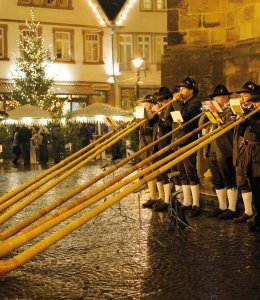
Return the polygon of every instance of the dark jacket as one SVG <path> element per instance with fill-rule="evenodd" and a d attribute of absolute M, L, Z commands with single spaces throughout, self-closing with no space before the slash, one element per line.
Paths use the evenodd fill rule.
<path fill-rule="evenodd" d="M 181 115 L 185 123 L 186 122 L 190 120 L 201 113 L 202 111 L 202 106 L 201 102 L 197 97 L 197 95 L 194 95 L 193 97 L 184 103 L 185 102 L 173 102 L 172 105 L 172 110 L 180 111 Z M 198 121 L 200 120 L 195 120 L 195 121 L 184 127 L 179 130 L 172 135 L 172 140 L 176 140 L 191 132 L 198 127 Z M 194 141 L 198 138 L 198 137 L 197 133 L 189 138 L 181 142 L 179 145 L 182 146 L 186 145 Z M 173 123 L 173 129 L 179 126 L 180 125 L 174 122 Z"/>
<path fill-rule="evenodd" d="M 168 104 L 167 108 L 162 111 L 158 114 L 157 114 L 150 120 L 149 121 L 149 125 L 152 126 L 153 130 L 153 141 L 157 140 L 158 139 L 166 134 L 172 130 L 172 118 L 168 109 L 171 106 L 169 105 Z M 159 143 L 157 147 L 155 147 L 155 151 L 156 151 L 163 148 L 171 143 L 171 137 L 168 137 Z"/>
<path fill-rule="evenodd" d="M 260 114 L 259 112 L 254 115 L 241 124 L 239 134 L 243 137 L 243 141 L 238 154 L 239 163 L 237 169 L 237 174 L 241 176 L 248 176 L 249 178 L 256 177 L 260 177 Z"/>
<path fill-rule="evenodd" d="M 18 130 L 17 141 L 18 139 L 19 144 L 26 143 L 30 143 L 30 138 L 32 138 L 32 131 L 27 127 L 24 126 L 22 127 Z"/>
<path fill-rule="evenodd" d="M 205 156 L 210 158 L 211 154 L 215 156 L 217 160 L 222 160 L 225 158 L 232 157 L 233 153 L 233 130 L 229 130 L 229 131 L 225 133 L 209 144 L 205 147 Z M 216 129 L 218 124 L 214 124 L 212 123 L 206 127 L 206 133 L 208 133 Z M 222 119 L 224 123 L 231 119 L 232 115 L 232 114 L 231 110 L 229 114 L 228 112 L 224 117 L 223 115 Z M 204 116 L 207 120 L 205 121 L 209 121 L 205 114 L 200 119 L 200 123 L 204 123 L 201 120 Z"/>

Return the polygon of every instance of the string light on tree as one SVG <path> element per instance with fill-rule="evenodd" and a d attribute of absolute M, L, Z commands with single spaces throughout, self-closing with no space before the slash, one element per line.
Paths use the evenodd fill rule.
<path fill-rule="evenodd" d="M 33 11 L 31 11 L 31 20 L 26 22 L 26 28 L 19 31 L 20 39 L 17 43 L 19 51 L 19 56 L 14 56 L 15 70 L 13 75 L 14 83 L 14 88 L 12 92 L 12 97 L 21 105 L 29 104 L 38 106 L 39 107 L 55 113 L 60 113 L 60 109 L 56 105 L 57 100 L 52 90 L 54 81 L 53 78 L 48 78 L 46 74 L 47 67 L 53 62 L 54 58 L 51 57 L 49 48 L 45 47 L 43 38 L 40 35 L 40 23 L 35 22 Z"/>

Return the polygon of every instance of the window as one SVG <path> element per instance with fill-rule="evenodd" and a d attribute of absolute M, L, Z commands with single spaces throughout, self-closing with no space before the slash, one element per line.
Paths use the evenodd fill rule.
<path fill-rule="evenodd" d="M 165 0 L 156 0 L 155 3 L 155 9 L 158 10 L 165 10 L 166 9 L 166 5 Z"/>
<path fill-rule="evenodd" d="M 83 31 L 84 41 L 84 62 L 89 63 L 101 63 L 103 62 L 102 57 L 102 34 L 100 33 L 94 33 Z"/>
<path fill-rule="evenodd" d="M 99 90 L 100 91 L 95 90 L 95 94 L 92 97 L 92 102 L 95 103 L 107 103 L 107 91 L 103 91 Z"/>
<path fill-rule="evenodd" d="M 152 11 L 153 7 L 153 0 L 141 0 L 141 10 L 148 10 Z"/>
<path fill-rule="evenodd" d="M 161 71 L 161 61 L 162 53 L 163 55 L 167 46 L 167 37 L 165 36 L 156 36 L 155 39 L 155 60 L 158 72 L 160 69 Z"/>
<path fill-rule="evenodd" d="M 0 59 L 7 59 L 7 54 L 8 56 L 7 49 L 7 25 L 1 25 L 0 23 Z"/>
<path fill-rule="evenodd" d="M 149 35 L 138 35 L 137 38 L 137 52 L 138 56 L 140 56 L 144 58 L 145 63 L 145 67 L 146 69 L 150 69 L 151 59 L 151 36 Z"/>
<path fill-rule="evenodd" d="M 132 49 L 132 35 L 120 35 L 119 38 L 119 58 L 120 70 L 130 70 L 131 68 Z"/>
<path fill-rule="evenodd" d="M 40 7 L 38 6 L 44 7 L 53 8 L 72 9 L 72 0 L 18 0 L 18 5 L 21 5 L 26 6 L 24 5 L 31 6 L 35 6 Z"/>
<path fill-rule="evenodd" d="M 43 0 L 34 0 L 34 4 L 37 5 L 43 5 Z"/>
<path fill-rule="evenodd" d="M 73 62 L 74 46 L 73 39 L 74 41 L 74 30 L 60 29 L 53 29 L 54 35 L 54 53 L 56 57 L 56 61 L 69 62 Z"/>
<path fill-rule="evenodd" d="M 140 10 L 143 11 L 161 11 L 166 9 L 166 0 L 141 0 L 140 3 Z"/>

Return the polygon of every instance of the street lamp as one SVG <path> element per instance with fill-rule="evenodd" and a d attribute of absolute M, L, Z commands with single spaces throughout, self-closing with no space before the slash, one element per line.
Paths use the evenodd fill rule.
<path fill-rule="evenodd" d="M 140 94 L 139 88 L 140 74 L 141 67 L 144 61 L 145 60 L 139 57 L 138 58 L 132 59 L 132 62 L 136 70 L 136 81 L 135 94 L 136 102 L 139 98 Z"/>

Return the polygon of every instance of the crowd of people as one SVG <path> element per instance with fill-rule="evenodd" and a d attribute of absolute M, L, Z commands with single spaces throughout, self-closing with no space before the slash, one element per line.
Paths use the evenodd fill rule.
<path fill-rule="evenodd" d="M 232 129 L 224 133 L 206 145 L 204 151 L 212 177 L 213 184 L 218 201 L 218 207 L 208 216 L 222 219 L 231 219 L 236 223 L 247 222 L 250 231 L 260 230 L 260 112 L 258 111 Z M 196 80 L 186 76 L 172 91 L 166 87 L 161 87 L 158 93 L 146 95 L 143 100 L 145 114 L 148 121 L 140 130 L 139 148 L 159 139 L 159 143 L 142 154 L 142 159 L 149 156 L 175 141 L 176 146 L 165 152 L 159 158 L 165 157 L 195 141 L 202 135 L 202 130 L 197 134 L 190 134 L 200 126 L 204 126 L 203 135 L 215 130 L 220 124 L 209 121 L 208 116 L 204 112 L 211 108 L 204 106 L 198 96 L 199 92 Z M 179 192 L 177 197 L 183 211 L 188 212 L 191 217 L 197 217 L 201 214 L 200 201 L 200 181 L 197 170 L 197 153 L 195 152 L 176 165 L 173 169 L 161 174 L 154 180 L 147 182 L 150 195 L 150 199 L 143 204 L 143 208 L 152 208 L 155 212 L 168 211 L 172 193 Z M 218 115 L 221 122 L 225 123 L 239 118 L 258 107 L 260 102 L 260 86 L 251 81 L 242 84 L 242 88 L 235 92 L 240 99 L 242 115 L 235 115 L 230 106 L 231 92 L 222 84 L 217 85 L 209 96 L 209 98 L 219 111 Z M 240 197 L 243 201 L 244 212 L 239 215 L 237 208 L 237 202 Z M 172 117 L 172 112 L 179 112 L 182 120 Z M 169 132 L 173 132 L 168 137 L 162 140 L 160 138 Z M 157 112 L 158 108 L 163 106 L 163 110 Z M 174 174 L 171 179 L 170 173 Z M 186 134 L 189 134 L 187 139 Z"/>
<path fill-rule="evenodd" d="M 14 165 L 18 165 L 20 160 L 23 160 L 23 165 L 27 167 L 31 164 L 40 163 L 38 164 L 46 165 L 49 161 L 49 146 L 50 142 L 53 156 L 53 160 L 55 164 L 59 163 L 65 154 L 65 138 L 64 133 L 59 122 L 55 122 L 48 130 L 48 127 L 43 125 L 35 126 L 29 126 L 25 124 L 20 125 L 15 127 L 13 138 L 13 153 L 14 157 L 13 161 L 12 161 Z M 85 147 L 92 142 L 93 138 L 93 129 L 85 123 L 84 123 L 79 126 L 75 126 L 77 129 L 76 137 L 79 142 L 79 147 L 81 148 Z"/>

